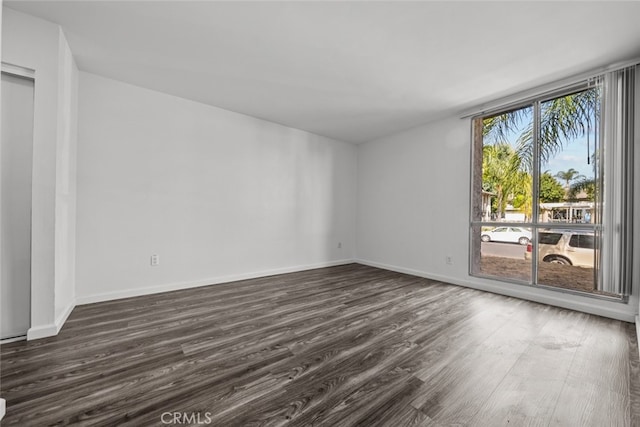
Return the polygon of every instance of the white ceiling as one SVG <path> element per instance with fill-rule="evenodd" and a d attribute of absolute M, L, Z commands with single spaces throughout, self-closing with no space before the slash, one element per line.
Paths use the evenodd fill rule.
<path fill-rule="evenodd" d="M 266 2 L 185 2 L 45 1 L 25 2 L 6 1 L 4 5 L 63 25 L 79 69 L 345 141 L 363 142 L 409 128 L 480 103 L 613 62 L 640 56 L 640 2 Z"/>

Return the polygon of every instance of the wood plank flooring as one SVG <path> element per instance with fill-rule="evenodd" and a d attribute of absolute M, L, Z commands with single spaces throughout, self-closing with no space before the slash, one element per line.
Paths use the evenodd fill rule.
<path fill-rule="evenodd" d="M 58 337 L 1 346 L 1 394 L 8 402 L 3 426 L 87 425 L 110 426 L 208 425 L 223 426 L 618 426 L 640 426 L 638 350 L 634 325 L 355 264 L 76 307 Z"/>

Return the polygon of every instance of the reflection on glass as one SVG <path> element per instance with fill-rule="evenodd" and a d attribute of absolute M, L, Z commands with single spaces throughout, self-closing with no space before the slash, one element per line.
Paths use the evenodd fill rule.
<path fill-rule="evenodd" d="M 564 230 L 552 229 L 543 229 L 538 232 L 538 283 L 544 285 L 565 288 L 593 293 L 597 291 L 596 287 L 595 262 L 597 253 L 596 246 L 596 239 L 594 232 L 581 229 L 568 229 Z M 531 246 L 527 251 L 527 258 L 531 258 Z"/>
<path fill-rule="evenodd" d="M 532 167 L 533 157 L 532 143 L 524 136 L 531 135 L 533 124 L 533 107 L 528 107 L 482 119 L 482 221 L 500 221 L 531 222 L 533 201 L 532 190 Z"/>

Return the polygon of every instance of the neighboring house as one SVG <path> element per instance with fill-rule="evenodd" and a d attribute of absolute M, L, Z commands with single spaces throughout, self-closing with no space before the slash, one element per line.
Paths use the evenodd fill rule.
<path fill-rule="evenodd" d="M 492 197 L 496 195 L 494 193 L 482 190 L 482 220 L 485 221 L 490 221 L 491 219 L 491 207 Z"/>
<path fill-rule="evenodd" d="M 593 215 L 594 206 L 594 202 L 589 202 L 582 201 L 578 202 L 540 203 L 540 218 L 541 222 L 556 222 L 579 223 L 590 223 Z"/>
<path fill-rule="evenodd" d="M 526 216 L 525 212 L 521 209 L 514 208 L 511 204 L 507 204 L 505 208 L 505 221 L 521 222 L 525 222 Z"/>
<path fill-rule="evenodd" d="M 554 222 L 577 223 L 590 223 L 593 215 L 594 203 L 585 201 L 579 201 L 575 202 L 540 203 L 540 218 L 541 222 Z M 504 221 L 511 222 L 526 222 L 526 214 L 522 209 L 518 209 L 507 203 L 504 212 Z"/>

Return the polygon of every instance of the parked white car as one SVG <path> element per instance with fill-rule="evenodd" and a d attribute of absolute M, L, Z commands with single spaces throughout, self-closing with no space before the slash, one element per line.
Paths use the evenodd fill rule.
<path fill-rule="evenodd" d="M 595 257 L 597 254 L 594 233 L 589 231 L 553 230 L 539 231 L 538 238 L 539 253 L 538 257 L 541 261 L 559 264 L 579 266 L 593 269 Z M 529 244 L 525 253 L 525 259 L 530 260 L 532 256 L 533 245 Z"/>
<path fill-rule="evenodd" d="M 500 242 L 517 243 L 521 245 L 527 245 L 530 241 L 532 236 L 530 231 L 524 228 L 509 226 L 501 226 L 489 231 L 483 231 L 481 234 L 481 240 L 484 242 Z"/>

